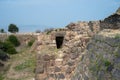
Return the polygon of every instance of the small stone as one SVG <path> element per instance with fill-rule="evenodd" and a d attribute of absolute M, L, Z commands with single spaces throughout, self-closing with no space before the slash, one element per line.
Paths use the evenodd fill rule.
<path fill-rule="evenodd" d="M 85 80 L 89 80 L 89 79 L 85 74 L 84 79 Z"/>
<path fill-rule="evenodd" d="M 118 57 L 114 59 L 114 63 L 116 63 L 116 64 L 120 63 L 120 57 Z"/>
<path fill-rule="evenodd" d="M 60 73 L 57 75 L 58 79 L 64 79 L 65 77 L 63 73 Z"/>
<path fill-rule="evenodd" d="M 42 58 L 40 54 L 38 55 L 37 56 L 37 60 L 41 60 Z"/>
<path fill-rule="evenodd" d="M 69 66 L 66 71 L 67 74 L 69 74 L 73 71 L 72 70 Z"/>
<path fill-rule="evenodd" d="M 42 42 L 39 41 L 37 44 L 37 46 L 42 45 Z"/>
<path fill-rule="evenodd" d="M 44 61 L 49 61 L 50 60 L 50 56 L 48 55 L 44 55 L 43 57 Z"/>
<path fill-rule="evenodd" d="M 50 66 L 54 66 L 55 65 L 55 61 L 53 60 L 50 61 Z"/>
<path fill-rule="evenodd" d="M 68 61 L 68 63 L 66 63 L 70 66 L 73 66 L 74 65 L 74 61 L 70 61 L 72 60 Z"/>
<path fill-rule="evenodd" d="M 55 60 L 55 55 L 51 55 L 50 58 L 51 60 Z"/>
<path fill-rule="evenodd" d="M 55 67 L 55 72 L 60 72 L 61 70 L 59 67 Z"/>
<path fill-rule="evenodd" d="M 99 71 L 98 74 L 98 79 L 100 80 L 104 80 L 105 72 L 103 71 Z"/>
<path fill-rule="evenodd" d="M 54 78 L 55 76 L 55 74 L 49 74 L 50 77 Z"/>
<path fill-rule="evenodd" d="M 113 65 L 110 65 L 107 67 L 107 71 L 111 72 L 114 67 Z"/>
<path fill-rule="evenodd" d="M 119 80 L 120 78 L 120 70 L 118 69 L 114 69 L 112 72 L 113 77 L 117 80 Z"/>
<path fill-rule="evenodd" d="M 56 59 L 55 61 L 55 65 L 60 66 L 63 64 L 63 59 Z"/>
<path fill-rule="evenodd" d="M 35 69 L 37 70 L 35 72 L 38 74 L 43 74 L 44 72 L 44 68 L 45 67 L 41 66 Z"/>
<path fill-rule="evenodd" d="M 76 59 L 78 56 L 78 54 L 76 53 L 72 53 L 70 56 L 71 59 Z"/>

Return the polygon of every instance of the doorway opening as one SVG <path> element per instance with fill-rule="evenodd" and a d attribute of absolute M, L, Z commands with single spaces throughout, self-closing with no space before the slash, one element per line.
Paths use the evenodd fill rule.
<path fill-rule="evenodd" d="M 64 38 L 64 36 L 56 36 L 56 43 L 57 49 L 60 49 L 62 46 Z"/>

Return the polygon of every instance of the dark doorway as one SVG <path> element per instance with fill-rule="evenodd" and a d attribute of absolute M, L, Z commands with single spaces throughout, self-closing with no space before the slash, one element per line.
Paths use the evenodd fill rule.
<path fill-rule="evenodd" d="M 63 36 L 56 36 L 56 43 L 57 49 L 60 49 L 62 46 L 64 38 Z"/>

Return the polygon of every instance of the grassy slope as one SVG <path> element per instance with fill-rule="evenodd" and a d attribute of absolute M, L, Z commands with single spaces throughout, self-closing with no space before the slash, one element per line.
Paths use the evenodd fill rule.
<path fill-rule="evenodd" d="M 25 49 L 18 53 L 19 54 L 13 55 L 12 54 L 11 59 L 5 64 L 9 65 L 6 70 L 6 72 L 4 72 L 4 78 L 5 76 L 4 80 L 33 80 L 34 76 L 34 71 L 36 62 L 35 59 L 35 52 L 30 52 L 30 48 L 25 48 Z"/>

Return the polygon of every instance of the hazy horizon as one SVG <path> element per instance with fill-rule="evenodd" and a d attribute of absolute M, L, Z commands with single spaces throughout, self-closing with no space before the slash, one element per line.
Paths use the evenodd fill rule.
<path fill-rule="evenodd" d="M 32 31 L 33 29 L 33 28 L 38 29 L 43 30 L 43 29 L 52 27 L 54 28 L 63 27 L 70 23 L 70 22 L 83 21 L 98 20 L 102 20 L 108 16 L 114 13 L 120 5 L 120 0 L 98 0 L 100 1 L 94 0 L 0 0 L 0 28 L 5 28 L 3 29 L 7 30 L 8 25 L 12 23 L 15 24 L 22 29 L 23 29 L 22 25 L 23 26 L 26 28 L 26 32 L 28 28 L 30 30 L 29 26 L 26 26 L 26 27 L 23 25 L 31 25 L 31 26 L 34 25 L 31 29 Z"/>

